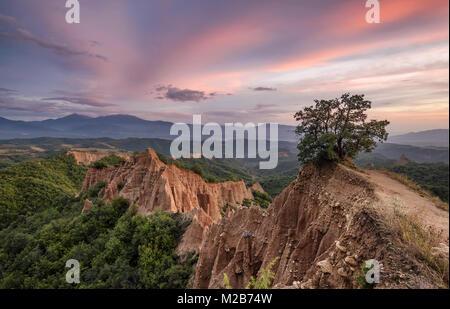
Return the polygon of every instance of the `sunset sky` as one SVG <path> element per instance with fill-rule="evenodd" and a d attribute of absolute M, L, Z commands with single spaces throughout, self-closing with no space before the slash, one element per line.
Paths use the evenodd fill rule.
<path fill-rule="evenodd" d="M 0 5 L 0 116 L 11 119 L 32 120 L 61 117 L 73 113 L 95 116 L 114 114 L 130 114 L 144 119 L 191 122 L 193 114 L 202 113 L 204 121 L 229 122 L 277 122 L 281 124 L 295 124 L 292 114 L 316 99 L 334 98 L 345 92 L 364 93 L 374 104 L 369 116 L 379 119 L 384 118 L 392 121 L 389 130 L 393 134 L 437 128 L 448 128 L 449 96 L 449 1 L 380 0 L 381 24 L 367 24 L 365 0 L 306 1 L 294 0 L 271 1 L 155 0 L 79 0 L 81 8 L 81 24 L 65 23 L 65 0 L 1 0 Z"/>

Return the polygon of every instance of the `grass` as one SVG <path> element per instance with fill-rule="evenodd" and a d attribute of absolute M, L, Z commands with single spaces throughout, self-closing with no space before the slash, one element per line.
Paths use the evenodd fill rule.
<path fill-rule="evenodd" d="M 449 280 L 449 262 L 448 257 L 439 256 L 435 254 L 435 248 L 439 248 L 441 243 L 439 235 L 432 229 L 423 225 L 417 215 L 407 214 L 400 209 L 401 203 L 399 200 L 394 200 L 393 203 L 394 209 L 390 214 L 388 219 L 389 225 L 392 230 L 403 242 L 407 244 L 413 255 L 419 260 L 423 262 L 437 273 L 440 279 L 448 286 Z"/>
<path fill-rule="evenodd" d="M 103 157 L 103 158 L 92 163 L 88 166 L 93 168 L 100 169 L 105 168 L 109 166 L 119 166 L 125 162 L 125 159 L 116 155 L 111 155 L 109 156 Z"/>
<path fill-rule="evenodd" d="M 279 258 L 277 257 L 271 261 L 264 270 L 264 268 L 262 268 L 259 272 L 259 276 L 256 280 L 253 276 L 250 279 L 249 283 L 247 284 L 246 289 L 272 289 L 272 287 L 273 281 L 275 277 L 275 273 L 272 270 Z"/>
<path fill-rule="evenodd" d="M 359 290 L 360 289 L 373 289 L 374 285 L 367 282 L 366 279 L 367 272 L 371 269 L 372 269 L 373 265 L 369 268 L 366 263 L 362 263 L 364 264 L 361 267 L 361 273 L 359 273 L 355 274 L 354 279 L 358 281 Z"/>
<path fill-rule="evenodd" d="M 449 204 L 444 202 L 438 197 L 434 195 L 420 187 L 420 185 L 419 185 L 407 177 L 406 175 L 393 172 L 386 169 L 381 169 L 380 171 L 384 174 L 393 179 L 405 185 L 423 197 L 424 197 L 432 201 L 435 205 L 435 206 L 448 212 L 449 210 Z"/>

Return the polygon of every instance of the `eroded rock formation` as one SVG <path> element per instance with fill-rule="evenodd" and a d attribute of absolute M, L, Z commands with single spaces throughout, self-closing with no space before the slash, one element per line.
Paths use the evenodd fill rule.
<path fill-rule="evenodd" d="M 266 211 L 254 207 L 247 209 L 241 208 L 232 215 L 212 225 L 208 231 L 201 250 L 196 272 L 194 288 L 224 288 L 224 272 L 229 278 L 232 288 L 244 288 L 252 276 L 257 277 L 259 271 L 275 259 L 277 260 L 273 269 L 275 276 L 274 283 L 275 287 L 305 288 L 358 288 L 358 282 L 353 277 L 359 273 L 363 262 L 370 259 L 375 259 L 383 265 L 379 287 L 436 287 L 430 277 L 424 274 L 424 267 L 399 246 L 394 248 L 384 229 L 383 224 L 371 205 L 375 202 L 374 185 L 359 173 L 340 165 L 330 165 L 319 167 L 309 165 L 302 168 L 297 179 L 277 197 Z"/>
<path fill-rule="evenodd" d="M 104 153 L 93 153 L 80 151 L 72 150 L 65 153 L 68 155 L 73 155 L 75 159 L 78 164 L 88 165 L 105 157 L 110 155 L 112 154 Z M 129 155 L 120 153 L 116 153 L 114 154 L 125 159 L 126 160 L 127 160 L 131 157 Z"/>
<path fill-rule="evenodd" d="M 197 174 L 191 171 L 181 169 L 173 165 L 167 165 L 160 161 L 157 155 L 152 149 L 129 158 L 122 166 L 97 169 L 93 168 L 89 169 L 84 181 L 82 191 L 85 191 L 100 181 L 105 182 L 106 186 L 102 192 L 104 201 L 109 201 L 119 196 L 129 199 L 130 203 L 135 204 L 139 214 L 148 215 L 158 209 L 164 211 L 184 213 L 193 219 L 193 223 L 186 232 L 180 245 L 180 251 L 188 251 L 194 248 L 198 250 L 206 228 L 222 217 L 221 208 L 227 204 L 234 206 L 240 205 L 245 198 L 253 199 L 252 189 L 247 187 L 243 181 L 232 181 L 220 183 L 207 183 Z"/>

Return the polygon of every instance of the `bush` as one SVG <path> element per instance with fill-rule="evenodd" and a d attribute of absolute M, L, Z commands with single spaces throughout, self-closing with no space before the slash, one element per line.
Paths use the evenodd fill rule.
<path fill-rule="evenodd" d="M 191 169 L 193 172 L 201 176 L 202 177 L 203 177 L 204 173 L 202 166 L 199 164 L 195 164 Z"/>
<path fill-rule="evenodd" d="M 264 209 L 265 209 L 269 206 L 272 201 L 272 200 L 271 196 L 267 193 L 254 190 L 252 191 L 254 198 L 254 202 L 259 206 Z"/>
<path fill-rule="evenodd" d="M 248 289 L 272 289 L 272 282 L 275 277 L 275 273 L 272 270 L 279 258 L 277 257 L 269 263 L 265 269 L 264 268 L 260 269 L 258 280 L 251 276 L 249 281 L 245 288 Z M 225 289 L 234 289 L 230 284 L 229 278 L 227 274 L 223 273 L 224 278 L 223 280 Z"/>
<path fill-rule="evenodd" d="M 102 169 L 107 167 L 108 166 L 105 162 L 101 161 L 98 161 L 94 162 L 89 166 L 94 168 L 97 169 Z"/>
<path fill-rule="evenodd" d="M 368 267 L 365 262 L 361 267 L 361 273 L 358 273 L 354 275 L 354 278 L 357 282 L 358 280 L 358 285 L 360 289 L 373 289 L 375 284 L 371 284 L 367 282 L 366 277 L 367 272 L 374 266 L 370 267 Z"/>
<path fill-rule="evenodd" d="M 101 169 L 105 168 L 109 166 L 116 166 L 116 167 L 121 165 L 126 161 L 123 158 L 116 155 L 111 155 L 103 158 L 90 164 L 89 167 L 95 168 L 97 169 Z"/>
<path fill-rule="evenodd" d="M 271 289 L 272 287 L 272 282 L 275 277 L 275 273 L 272 270 L 278 260 L 278 257 L 277 257 L 269 263 L 265 269 L 263 268 L 259 271 L 259 275 L 258 279 L 256 279 L 252 276 L 250 279 L 249 283 L 247 284 L 246 289 Z"/>
<path fill-rule="evenodd" d="M 164 155 L 162 153 L 156 152 L 157 155 L 160 161 L 167 165 L 169 162 L 168 158 Z"/>
<path fill-rule="evenodd" d="M 124 185 L 124 184 L 125 183 L 121 182 L 117 184 L 117 189 L 119 192 L 123 189 Z"/>
<path fill-rule="evenodd" d="M 173 160 L 171 163 L 177 167 L 181 169 L 185 169 L 185 167 L 183 163 L 181 161 L 177 160 Z"/>
<path fill-rule="evenodd" d="M 105 188 L 106 184 L 105 182 L 101 181 L 100 181 L 95 184 L 95 185 L 88 189 L 86 193 L 88 198 L 95 198 L 99 197 L 99 194 L 101 190 Z"/>
<path fill-rule="evenodd" d="M 246 198 L 244 198 L 243 202 L 242 200 L 242 205 L 246 207 L 251 207 L 252 203 L 252 201 L 250 199 Z"/>

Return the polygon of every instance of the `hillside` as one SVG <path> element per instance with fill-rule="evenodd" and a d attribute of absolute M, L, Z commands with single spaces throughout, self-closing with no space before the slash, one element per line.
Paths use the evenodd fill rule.
<path fill-rule="evenodd" d="M 210 228 L 201 250 L 195 278 L 195 288 L 224 288 L 224 273 L 233 288 L 242 288 L 263 269 L 273 262 L 274 282 L 275 287 L 306 288 L 356 288 L 361 287 L 355 276 L 361 275 L 360 268 L 364 260 L 375 259 L 383 265 L 379 288 L 426 288 L 448 286 L 448 213 L 403 185 L 378 172 L 359 172 L 340 165 L 327 165 L 318 168 L 312 165 L 302 167 L 296 180 L 277 197 L 266 211 L 257 208 L 241 209 Z"/>
<path fill-rule="evenodd" d="M 73 197 L 80 190 L 87 168 L 77 164 L 73 157 L 61 154 L 49 159 L 39 161 L 25 162 L 12 167 L 6 168 L 0 170 L 0 228 L 3 228 L 14 222 L 19 221 L 28 216 L 34 213 L 50 207 L 55 207 L 59 202 Z"/>

